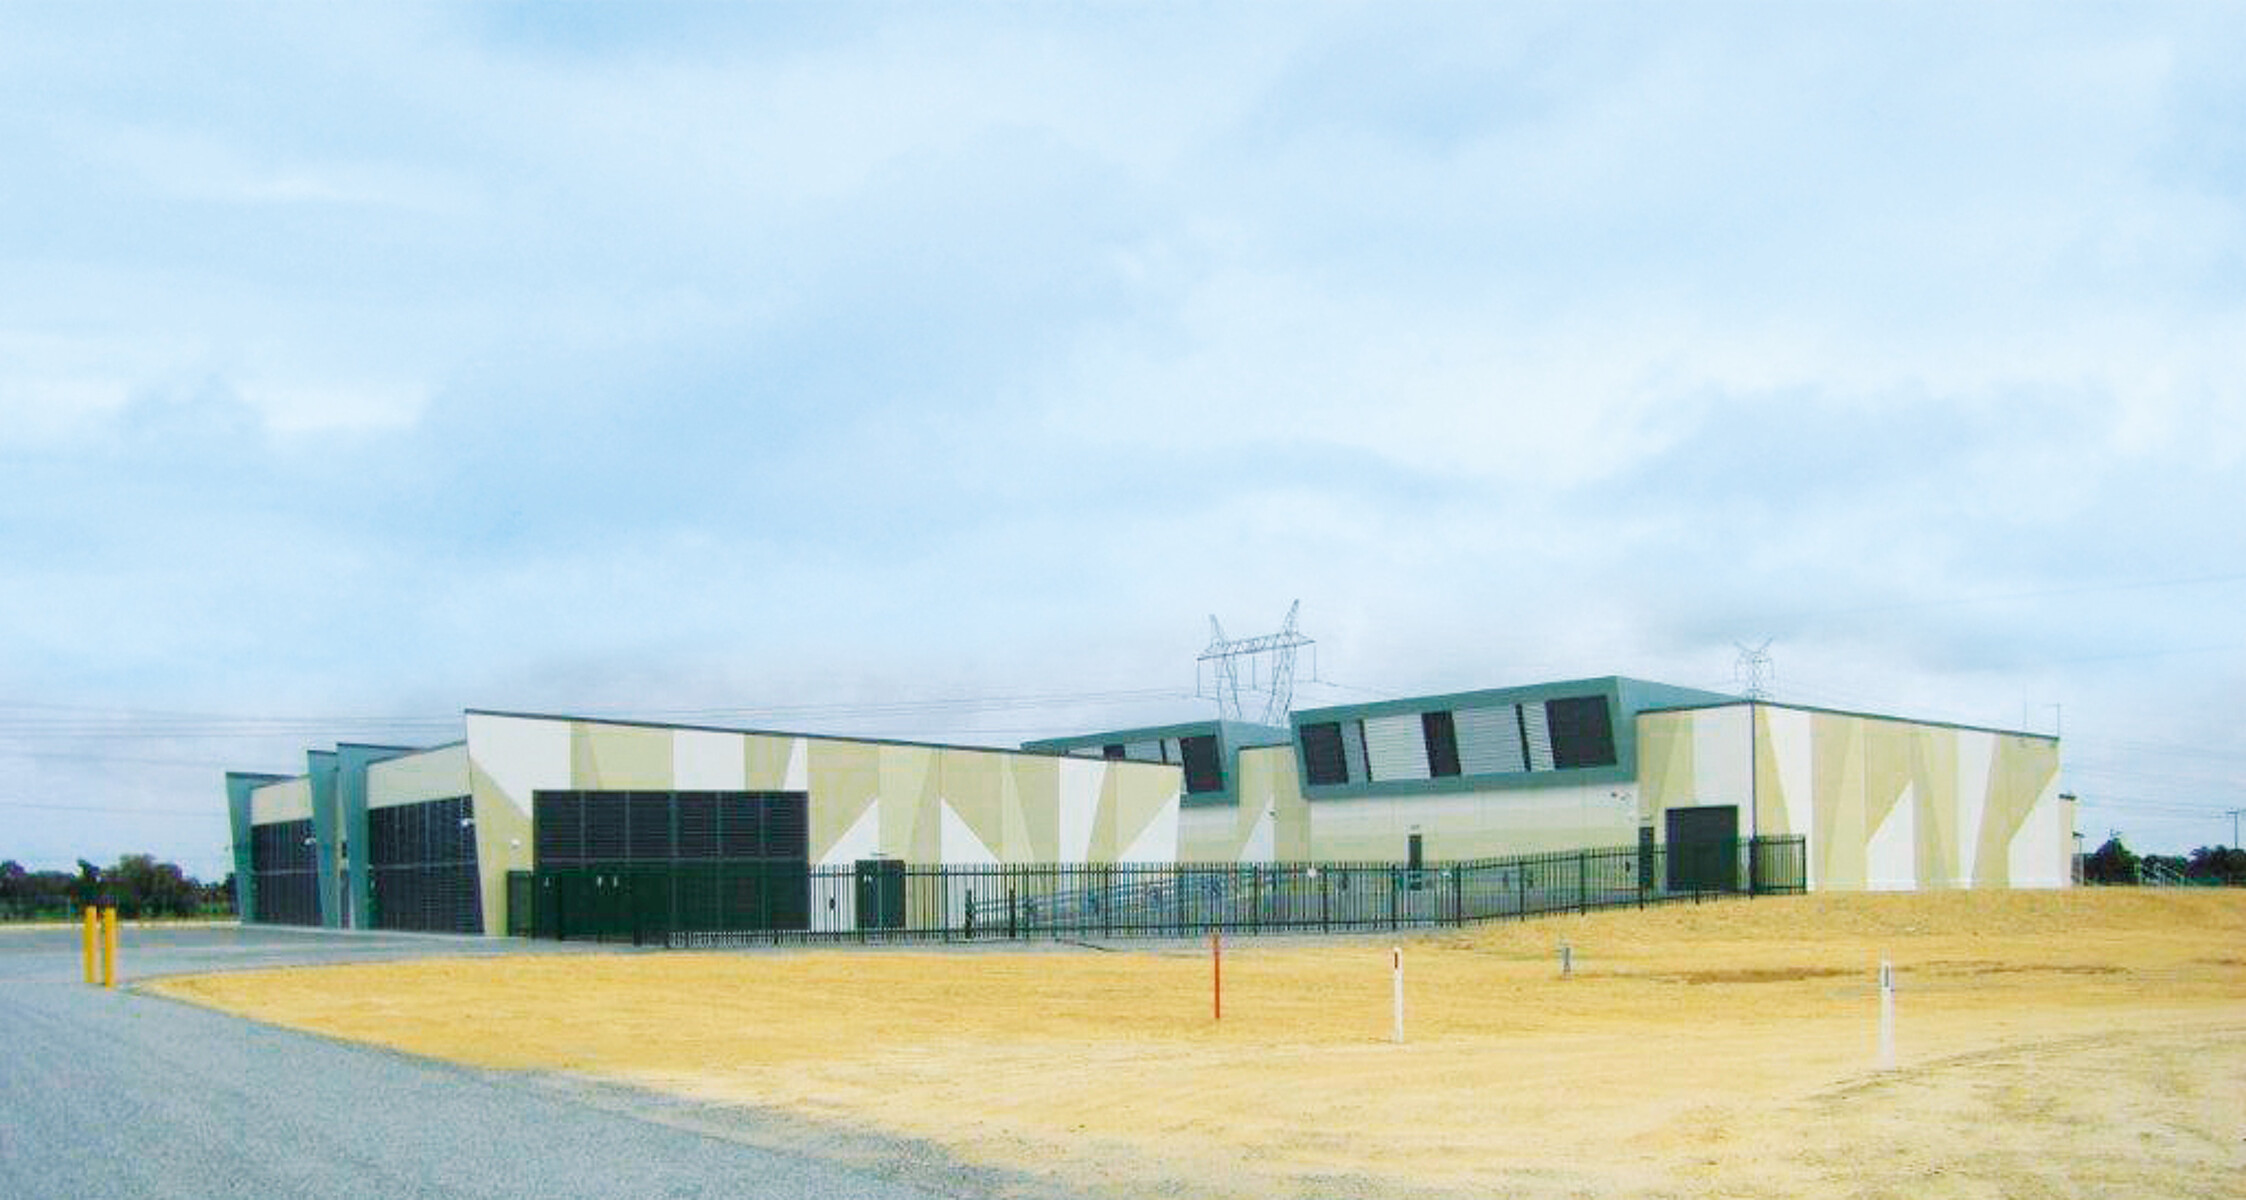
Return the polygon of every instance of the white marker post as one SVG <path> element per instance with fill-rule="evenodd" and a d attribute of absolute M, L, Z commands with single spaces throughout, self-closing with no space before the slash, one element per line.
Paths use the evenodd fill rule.
<path fill-rule="evenodd" d="M 1878 1040 L 1879 1069 L 1892 1070 L 1896 1066 L 1894 1031 L 1895 1008 L 1894 1001 L 1895 993 L 1893 969 L 1890 962 L 1883 960 L 1880 965 L 1878 977 L 1880 1001 Z"/>
<path fill-rule="evenodd" d="M 1399 1045 L 1404 1042 L 1404 987 L 1400 945 L 1392 948 L 1393 1031 L 1392 1040 Z"/>
<path fill-rule="evenodd" d="M 1563 979 L 1572 978 L 1572 947 L 1569 943 L 1561 942 L 1559 949 L 1560 974 Z"/>

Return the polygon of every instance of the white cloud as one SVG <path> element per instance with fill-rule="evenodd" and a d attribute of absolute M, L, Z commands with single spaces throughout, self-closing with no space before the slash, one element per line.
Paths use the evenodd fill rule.
<path fill-rule="evenodd" d="M 548 704 L 772 687 L 765 702 L 966 682 L 1009 692 L 1179 677 L 1212 609 L 1250 629 L 1299 595 L 1333 674 L 1405 691 L 1614 670 L 1719 683 L 1735 638 L 1781 633 L 1781 664 L 1827 692 L 1971 713 L 2094 687 L 2193 695 L 2224 662 L 2155 660 L 2134 680 L 2050 665 L 2106 649 L 2112 626 L 2190 639 L 2223 608 L 2203 592 L 1983 609 L 1943 601 L 2215 570 L 2242 551 L 2228 520 L 2246 457 L 2246 158 L 2234 118 L 2246 31 L 2229 10 L 1819 9 L 1544 12 L 1380 8 L 848 11 L 568 7 L 150 13 L 126 28 L 39 9 L 0 57 L 0 135 L 16 184 L 0 189 L 1 510 L 28 643 L 0 684 L 259 710 L 270 697 Z"/>

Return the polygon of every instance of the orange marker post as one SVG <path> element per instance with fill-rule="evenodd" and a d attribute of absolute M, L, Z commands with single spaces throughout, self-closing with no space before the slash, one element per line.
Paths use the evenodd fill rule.
<path fill-rule="evenodd" d="M 1221 1001 L 1222 990 L 1221 983 L 1221 932 L 1212 928 L 1211 935 L 1212 961 L 1212 1019 L 1221 1021 L 1222 1006 Z"/>

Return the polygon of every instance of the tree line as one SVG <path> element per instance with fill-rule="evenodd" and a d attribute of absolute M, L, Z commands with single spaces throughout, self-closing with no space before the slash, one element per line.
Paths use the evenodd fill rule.
<path fill-rule="evenodd" d="M 224 880 L 205 883 L 184 872 L 179 866 L 147 854 L 128 854 L 106 869 L 81 858 L 75 873 L 61 870 L 30 871 L 15 860 L 0 861 L 0 921 L 69 918 L 89 905 L 114 906 L 123 918 L 206 916 L 231 916 L 234 912 L 234 876 L 230 871 Z"/>
<path fill-rule="evenodd" d="M 2246 849 L 2218 846 L 2197 848 L 2187 856 L 2150 854 L 2139 855 L 2129 850 L 2118 836 L 2111 837 L 2096 851 L 2083 857 L 2083 878 L 2085 883 L 2131 885 L 2162 878 L 2180 878 L 2188 882 L 2218 886 L 2246 886 Z"/>

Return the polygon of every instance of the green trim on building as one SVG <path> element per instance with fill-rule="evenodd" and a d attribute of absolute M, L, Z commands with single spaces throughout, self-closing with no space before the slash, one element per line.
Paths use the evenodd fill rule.
<path fill-rule="evenodd" d="M 414 748 L 341 743 L 336 747 L 336 791 L 341 810 L 342 837 L 340 845 L 346 870 L 352 928 L 372 928 L 372 878 L 368 857 L 371 845 L 368 805 L 368 768 L 374 763 L 418 752 Z"/>
<path fill-rule="evenodd" d="M 335 929 L 341 925 L 342 891 L 338 868 L 342 833 L 337 791 L 337 755 L 335 751 L 313 750 L 307 752 L 311 815 L 315 841 L 315 863 L 318 874 L 316 893 L 320 907 L 320 926 Z"/>
<path fill-rule="evenodd" d="M 1909 725 L 1919 727 L 1948 729 L 2046 741 L 2056 744 L 2062 740 L 2058 735 L 2006 728 L 1921 719 L 1861 711 L 1830 708 L 1771 700 L 1732 697 L 1718 701 L 1702 703 L 1691 702 L 1651 706 L 1640 710 L 1640 715 L 1699 711 L 1730 707 L 1751 706 Z"/>
<path fill-rule="evenodd" d="M 240 921 L 249 922 L 256 920 L 256 902 L 253 854 L 252 794 L 258 788 L 287 780 L 288 776 L 230 771 L 225 776 L 234 869 L 237 916 Z"/>
<path fill-rule="evenodd" d="M 1312 801 L 1632 783 L 1637 779 L 1636 715 L 1661 706 L 1731 703 L 1739 698 L 1719 693 L 1616 676 L 1604 676 L 1303 710 L 1291 713 L 1291 729 L 1305 798 Z M 1607 703 L 1616 761 L 1608 765 L 1486 774 L 1462 774 L 1416 779 L 1309 785 L 1309 771 L 1301 759 L 1301 728 L 1306 725 L 1494 706 L 1527 704 L 1589 696 L 1603 697 Z"/>
<path fill-rule="evenodd" d="M 1214 791 L 1195 793 L 1183 790 L 1181 779 L 1180 805 L 1188 808 L 1229 807 L 1238 805 L 1238 755 L 1243 749 L 1289 744 L 1293 735 L 1289 729 L 1246 722 L 1211 719 L 1197 721 L 1115 730 L 1044 739 L 1023 743 L 1022 750 L 1030 753 L 1068 755 L 1074 750 L 1091 747 L 1215 735 L 1221 768 L 1225 787 Z M 1183 764 L 1147 764 L 1179 766 Z"/>

